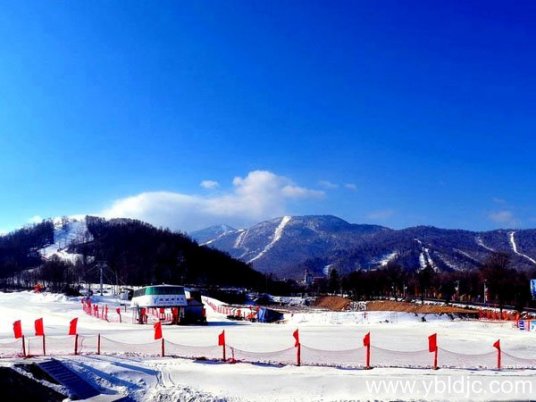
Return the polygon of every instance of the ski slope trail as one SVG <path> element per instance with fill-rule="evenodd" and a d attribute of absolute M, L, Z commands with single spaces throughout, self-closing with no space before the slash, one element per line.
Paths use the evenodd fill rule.
<path fill-rule="evenodd" d="M 509 232 L 509 240 L 512 247 L 513 252 L 518 255 L 527 259 L 528 260 L 532 263 L 536 265 L 536 260 L 535 260 L 529 256 L 518 251 L 517 244 L 515 240 L 515 233 L 517 232 L 511 231 L 513 232 Z"/>
<path fill-rule="evenodd" d="M 281 238 L 283 234 L 284 230 L 287 225 L 291 220 L 291 216 L 284 216 L 279 224 L 275 229 L 273 237 L 271 241 L 259 254 L 248 261 L 250 263 L 260 258 L 268 252 Z"/>
<path fill-rule="evenodd" d="M 428 266 L 432 267 L 433 270 L 436 271 L 438 270 L 437 266 L 431 257 L 429 248 L 425 247 L 422 241 L 416 238 L 415 240 L 419 244 L 421 248 L 421 252 L 419 256 L 419 261 L 421 269 L 425 269 Z"/>
<path fill-rule="evenodd" d="M 398 253 L 397 251 L 393 251 L 392 253 L 382 256 L 382 257 L 379 261 L 380 266 L 385 267 L 383 266 L 387 266 L 390 262 L 394 260 L 398 257 Z"/>
<path fill-rule="evenodd" d="M 64 220 L 60 218 L 54 219 L 54 243 L 39 250 L 39 252 L 45 259 L 49 259 L 53 256 L 56 256 L 63 260 L 75 263 L 77 258 L 82 258 L 81 254 L 67 252 L 69 247 L 73 243 L 81 243 L 93 240 L 92 236 L 88 230 L 85 219 L 77 220 Z"/>
<path fill-rule="evenodd" d="M 489 251 L 493 252 L 497 251 L 496 250 L 484 244 L 484 243 L 481 237 L 477 236 L 475 239 L 476 243 L 480 246 L 484 248 Z"/>
<path fill-rule="evenodd" d="M 201 244 L 201 246 L 206 246 L 211 244 L 219 240 L 224 237 L 228 234 L 232 232 L 229 231 L 227 232 L 225 232 L 219 235 L 215 238 L 206 242 Z"/>
<path fill-rule="evenodd" d="M 242 229 L 237 237 L 233 246 L 233 248 L 238 248 L 242 247 L 243 242 L 245 237 L 246 237 L 248 230 L 244 229 Z"/>

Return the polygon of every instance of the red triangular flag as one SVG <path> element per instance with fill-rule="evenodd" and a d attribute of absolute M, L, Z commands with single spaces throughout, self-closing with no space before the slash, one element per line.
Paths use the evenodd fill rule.
<path fill-rule="evenodd" d="M 433 334 L 428 337 L 429 343 L 429 352 L 435 352 L 437 349 L 437 333 Z"/>
<path fill-rule="evenodd" d="M 78 318 L 75 318 L 70 321 L 69 330 L 68 336 L 69 335 L 76 335 L 77 333 L 77 322 Z"/>
<path fill-rule="evenodd" d="M 121 314 L 121 310 L 120 307 L 117 307 L 116 310 L 117 314 Z"/>
<path fill-rule="evenodd" d="M 155 340 L 162 339 L 162 326 L 160 321 L 154 324 L 154 338 Z"/>
<path fill-rule="evenodd" d="M 363 346 L 366 347 L 370 347 L 370 332 L 369 332 L 364 336 L 363 341 Z"/>
<path fill-rule="evenodd" d="M 220 335 L 219 333 L 218 340 L 218 346 L 225 346 L 225 332 L 224 329 Z"/>
<path fill-rule="evenodd" d="M 17 339 L 22 337 L 23 336 L 21 322 L 22 321 L 18 320 L 13 323 L 13 325 L 14 337 Z"/>
<path fill-rule="evenodd" d="M 44 336 L 44 329 L 43 318 L 40 318 L 35 320 L 35 336 Z"/>
<path fill-rule="evenodd" d="M 500 339 L 496 341 L 493 345 L 493 347 L 494 347 L 499 350 L 501 349 L 500 340 Z"/>
<path fill-rule="evenodd" d="M 296 329 L 293 334 L 293 336 L 295 339 L 295 347 L 299 346 L 300 344 L 299 334 L 299 330 L 297 329 Z"/>

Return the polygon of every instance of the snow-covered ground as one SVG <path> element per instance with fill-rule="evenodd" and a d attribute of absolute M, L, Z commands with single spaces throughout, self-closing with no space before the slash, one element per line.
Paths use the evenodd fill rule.
<path fill-rule="evenodd" d="M 536 370 L 449 369 L 377 368 L 370 370 L 344 368 L 240 363 L 232 364 L 211 360 L 197 360 L 141 356 L 132 354 L 100 355 L 62 356 L 65 362 L 84 376 L 105 394 L 129 395 L 138 401 L 173 401 L 177 400 L 208 401 L 282 401 L 383 400 L 531 400 L 536 396 Z M 493 343 L 500 338 L 503 350 L 518 357 L 536 359 L 536 333 L 518 331 L 510 322 L 487 322 L 451 320 L 444 316 L 428 316 L 426 320 L 412 314 L 381 312 L 358 312 L 336 313 L 324 312 L 296 313 L 287 317 L 287 322 L 282 324 L 264 324 L 231 321 L 208 309 L 209 326 L 163 326 L 164 339 L 178 344 L 205 347 L 217 347 L 218 334 L 225 330 L 227 343 L 238 349 L 267 352 L 290 348 L 294 357 L 292 332 L 299 327 L 302 346 L 313 349 L 343 351 L 362 347 L 363 336 L 370 330 L 373 346 L 400 351 L 421 351 L 428 348 L 428 335 L 437 332 L 439 347 L 467 355 L 488 354 L 494 359 Z M 13 340 L 12 322 L 21 319 L 25 335 L 33 335 L 34 319 L 44 317 L 46 335 L 66 335 L 70 319 L 79 317 L 78 332 L 86 336 L 99 334 L 113 341 L 140 345 L 138 352 L 144 351 L 142 344 L 154 344 L 152 327 L 128 323 L 106 322 L 87 315 L 82 311 L 80 301 L 59 295 L 22 292 L 0 295 L 0 343 Z M 15 359 L 3 358 L 0 365 L 12 365 Z"/>
<path fill-rule="evenodd" d="M 73 242 L 80 243 L 91 240 L 91 236 L 88 231 L 85 218 L 75 219 L 70 219 L 56 218 L 53 220 L 54 226 L 54 243 L 38 251 L 46 260 L 56 255 L 61 259 L 74 263 L 76 259 L 81 258 L 80 254 L 71 253 L 67 251 L 68 248 Z"/>

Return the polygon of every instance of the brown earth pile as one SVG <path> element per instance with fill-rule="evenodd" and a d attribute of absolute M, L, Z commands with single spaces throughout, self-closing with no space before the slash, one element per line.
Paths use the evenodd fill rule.
<path fill-rule="evenodd" d="M 477 310 L 470 310 L 453 306 L 420 304 L 398 301 L 370 301 L 366 303 L 366 311 L 382 311 L 403 312 L 423 314 L 440 314 L 444 313 L 459 314 L 477 314 Z M 338 296 L 319 296 L 313 304 L 314 307 L 328 309 L 334 311 L 343 311 L 351 309 L 352 300 Z"/>
<path fill-rule="evenodd" d="M 315 307 L 328 309 L 334 311 L 343 311 L 347 309 L 351 304 L 351 300 L 343 297 L 337 296 L 319 296 L 312 305 Z"/>
<path fill-rule="evenodd" d="M 477 311 L 452 306 L 419 304 L 406 302 L 384 301 L 371 301 L 367 303 L 367 311 L 392 311 L 425 314 L 439 314 L 443 313 L 462 314 L 469 314 L 473 313 L 477 315 Z"/>

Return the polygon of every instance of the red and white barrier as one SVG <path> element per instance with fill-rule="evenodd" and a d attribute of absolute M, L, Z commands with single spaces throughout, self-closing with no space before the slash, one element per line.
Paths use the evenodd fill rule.
<path fill-rule="evenodd" d="M 492 345 L 478 345 L 483 353 L 473 354 L 460 353 L 439 347 L 437 334 L 433 334 L 428 338 L 429 344 L 427 349 L 412 351 L 393 350 L 373 345 L 371 334 L 367 332 L 359 346 L 346 350 L 333 350 L 313 348 L 301 343 L 299 329 L 289 335 L 289 347 L 279 350 L 258 350 L 252 351 L 234 347 L 222 331 L 212 345 L 202 346 L 191 346 L 178 344 L 165 339 L 160 320 L 154 326 L 154 341 L 143 343 L 127 343 L 99 335 L 84 335 L 77 332 L 75 317 L 66 328 L 66 335 L 45 335 L 45 326 L 42 319 L 35 320 L 36 336 L 23 336 L 21 320 L 13 322 L 14 336 L 10 339 L 0 339 L 0 357 L 27 357 L 47 355 L 57 356 L 76 354 L 94 354 L 160 356 L 188 358 L 201 358 L 219 360 L 223 357 L 223 361 L 262 363 L 281 365 L 329 366 L 351 368 L 393 367 L 478 369 L 536 369 L 536 357 L 519 357 L 504 351 L 499 339 Z"/>

